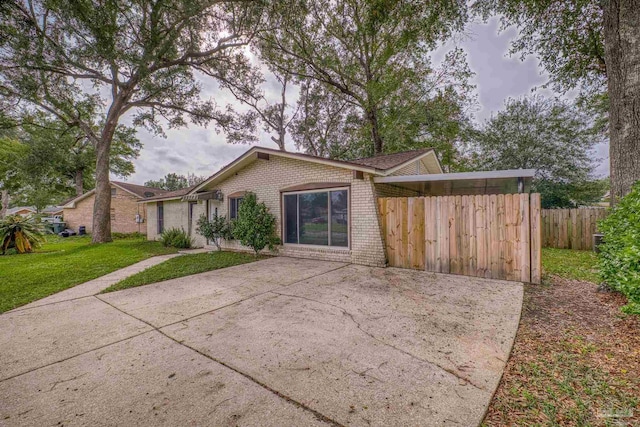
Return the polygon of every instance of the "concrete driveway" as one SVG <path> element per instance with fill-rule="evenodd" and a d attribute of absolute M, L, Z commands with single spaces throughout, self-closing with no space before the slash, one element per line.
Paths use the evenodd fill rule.
<path fill-rule="evenodd" d="M 280 257 L 109 294 L 82 297 L 15 310 L 0 317 L 0 425 L 106 425 L 319 426 L 326 425 L 381 426 L 478 425 L 497 385 L 514 339 L 520 315 L 523 291 L 521 284 L 390 268 L 382 269 L 328 262 Z"/>

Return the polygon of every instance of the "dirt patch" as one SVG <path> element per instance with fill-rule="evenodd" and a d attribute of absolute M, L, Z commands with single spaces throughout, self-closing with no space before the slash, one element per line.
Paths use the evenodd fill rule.
<path fill-rule="evenodd" d="M 631 426 L 640 425 L 640 377 L 640 319 L 636 316 L 625 316 L 618 309 L 627 302 L 624 297 L 616 293 L 598 292 L 594 283 L 565 279 L 553 276 L 544 285 L 526 285 L 522 317 L 513 351 L 498 389 L 490 406 L 484 425 L 490 426 L 533 425 L 594 425 Z"/>

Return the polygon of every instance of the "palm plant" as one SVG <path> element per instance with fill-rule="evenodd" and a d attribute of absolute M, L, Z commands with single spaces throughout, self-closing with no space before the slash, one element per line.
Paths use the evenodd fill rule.
<path fill-rule="evenodd" d="M 3 256 L 7 249 L 14 247 L 18 253 L 24 253 L 31 252 L 33 248 L 39 246 L 44 240 L 44 236 L 43 229 L 40 223 L 36 222 L 35 218 L 23 217 L 19 215 L 12 215 L 0 220 L 0 243 Z"/>

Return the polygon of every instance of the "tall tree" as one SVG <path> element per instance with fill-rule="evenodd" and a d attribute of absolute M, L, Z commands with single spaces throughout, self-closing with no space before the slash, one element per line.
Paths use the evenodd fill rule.
<path fill-rule="evenodd" d="M 248 143 L 258 139 L 255 134 L 247 139 L 248 132 L 257 130 L 256 122 L 260 122 L 264 131 L 271 134 L 271 139 L 281 151 L 286 151 L 285 145 L 287 132 L 291 125 L 296 113 L 289 115 L 290 106 L 287 99 L 287 92 L 293 85 L 292 77 L 289 73 L 276 70 L 269 66 L 270 70 L 266 73 L 268 81 L 264 76 L 259 66 L 249 68 L 243 73 L 237 73 L 227 76 L 222 80 L 221 87 L 225 88 L 231 92 L 236 99 L 249 108 L 249 113 L 239 113 L 239 120 L 250 125 L 243 134 L 232 133 L 227 135 L 227 141 L 233 143 Z"/>
<path fill-rule="evenodd" d="M 433 66 L 430 61 L 430 52 L 453 32 L 463 26 L 466 16 L 466 3 L 462 1 L 440 0 L 427 2 L 420 0 L 398 1 L 332 0 L 289 0 L 276 3 L 271 14 L 273 30 L 260 36 L 260 49 L 263 56 L 278 69 L 302 79 L 310 79 L 329 86 L 360 112 L 366 128 L 368 144 L 365 154 L 378 154 L 384 152 L 389 129 L 383 125 L 389 110 L 405 110 L 411 108 L 416 102 L 433 96 L 433 91 L 444 83 L 434 84 Z M 448 76 L 455 80 L 460 62 L 452 69 L 450 64 L 442 69 L 453 71 Z"/>
<path fill-rule="evenodd" d="M 610 104 L 609 114 L 610 122 L 609 132 L 610 138 L 611 192 L 611 203 L 631 192 L 633 184 L 640 180 L 640 0 L 609 0 L 604 2 L 604 20 L 605 58 L 607 67 L 608 89 Z"/>
<path fill-rule="evenodd" d="M 602 128 L 608 129 L 610 144 L 610 163 L 612 202 L 628 193 L 632 184 L 640 179 L 640 75 L 640 0 L 582 0 L 578 1 L 516 0 L 478 0 L 473 7 L 484 13 L 485 17 L 495 14 L 501 15 L 503 26 L 516 25 L 520 31 L 520 36 L 513 42 L 512 51 L 523 55 L 536 54 L 551 78 L 550 82 L 556 90 L 563 92 L 578 88 L 585 98 L 594 98 L 599 111 L 607 112 L 610 125 Z M 608 100 L 603 100 L 602 94 L 607 94 Z"/>
<path fill-rule="evenodd" d="M 471 134 L 471 139 L 475 152 L 474 167 L 481 170 L 510 169 L 535 169 L 534 190 L 542 194 L 542 202 L 545 207 L 572 207 L 597 201 L 605 194 L 606 187 L 604 183 L 596 181 L 593 175 L 595 164 L 593 148 L 598 140 L 598 134 L 593 130 L 591 120 L 572 103 L 535 96 L 531 98 L 509 99 L 504 109 L 487 121 L 482 128 Z"/>
<path fill-rule="evenodd" d="M 247 59 L 240 48 L 249 43 L 257 28 L 261 16 L 258 2 L 211 0 L 86 0 L 74 2 L 35 0 L 9 0 L 0 3 L 0 96 L 27 100 L 33 108 L 52 114 L 69 126 L 77 126 L 96 147 L 96 190 L 92 242 L 110 242 L 110 192 L 109 177 L 112 142 L 122 116 L 129 111 L 134 115 L 133 123 L 162 135 L 161 118 L 171 127 L 184 126 L 187 118 L 196 125 L 213 121 L 218 128 L 242 130 L 229 112 L 219 110 L 213 102 L 199 99 L 200 87 L 194 79 L 194 68 L 212 76 L 232 72 L 237 67 L 243 68 Z"/>
<path fill-rule="evenodd" d="M 337 159 L 348 159 L 358 157 L 352 143 L 357 139 L 357 133 L 361 123 L 360 116 L 351 104 L 340 96 L 334 89 L 316 81 L 309 80 L 302 83 L 298 103 L 298 111 L 292 123 L 292 137 L 297 148 L 302 150 L 312 155 Z"/>
<path fill-rule="evenodd" d="M 44 182 L 57 183 L 58 190 L 66 196 L 70 195 L 70 189 L 74 189 L 75 195 L 81 195 L 88 189 L 93 189 L 95 185 L 96 148 L 77 127 L 68 127 L 61 120 L 40 115 L 24 117 L 21 121 L 20 139 L 30 149 L 24 165 L 24 172 L 33 182 L 38 181 L 38 177 L 49 177 Z M 135 135 L 135 129 L 119 124 L 113 136 L 110 158 L 110 172 L 123 178 L 129 176 L 135 171 L 132 161 L 138 157 L 142 145 Z"/>
<path fill-rule="evenodd" d="M 169 191 L 173 191 L 194 186 L 204 181 L 206 177 L 193 174 L 183 175 L 179 175 L 175 173 L 170 173 L 158 180 L 150 180 L 145 182 L 144 185 L 148 187 L 159 188 Z"/>

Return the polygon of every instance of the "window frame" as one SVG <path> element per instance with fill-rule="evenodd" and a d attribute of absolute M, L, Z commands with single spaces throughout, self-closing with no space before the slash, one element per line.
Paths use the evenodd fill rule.
<path fill-rule="evenodd" d="M 157 229 L 157 234 L 162 234 L 164 230 L 164 206 L 163 201 L 158 201 L 156 205 L 156 209 Z"/>
<path fill-rule="evenodd" d="M 229 197 L 227 198 L 228 202 L 228 216 L 229 220 L 234 220 L 238 218 L 238 214 L 239 208 L 238 201 L 239 201 L 243 200 L 245 196 L 244 195 L 240 195 L 238 196 Z M 236 214 L 233 218 L 231 214 L 232 212 L 232 200 L 235 201 L 236 205 Z"/>
<path fill-rule="evenodd" d="M 351 190 L 350 186 L 342 186 L 338 187 L 330 187 L 319 189 L 292 191 L 281 191 L 281 239 L 283 246 L 323 249 L 342 250 L 351 250 L 352 239 L 351 238 Z M 319 245 L 310 244 L 290 243 L 286 242 L 286 211 L 285 196 L 290 195 L 294 195 L 314 193 L 327 193 L 327 223 L 328 243 L 331 243 L 331 198 L 330 193 L 333 191 L 347 191 L 347 246 Z M 297 236 L 298 243 L 300 240 L 300 219 L 299 198 L 296 198 Z"/>

